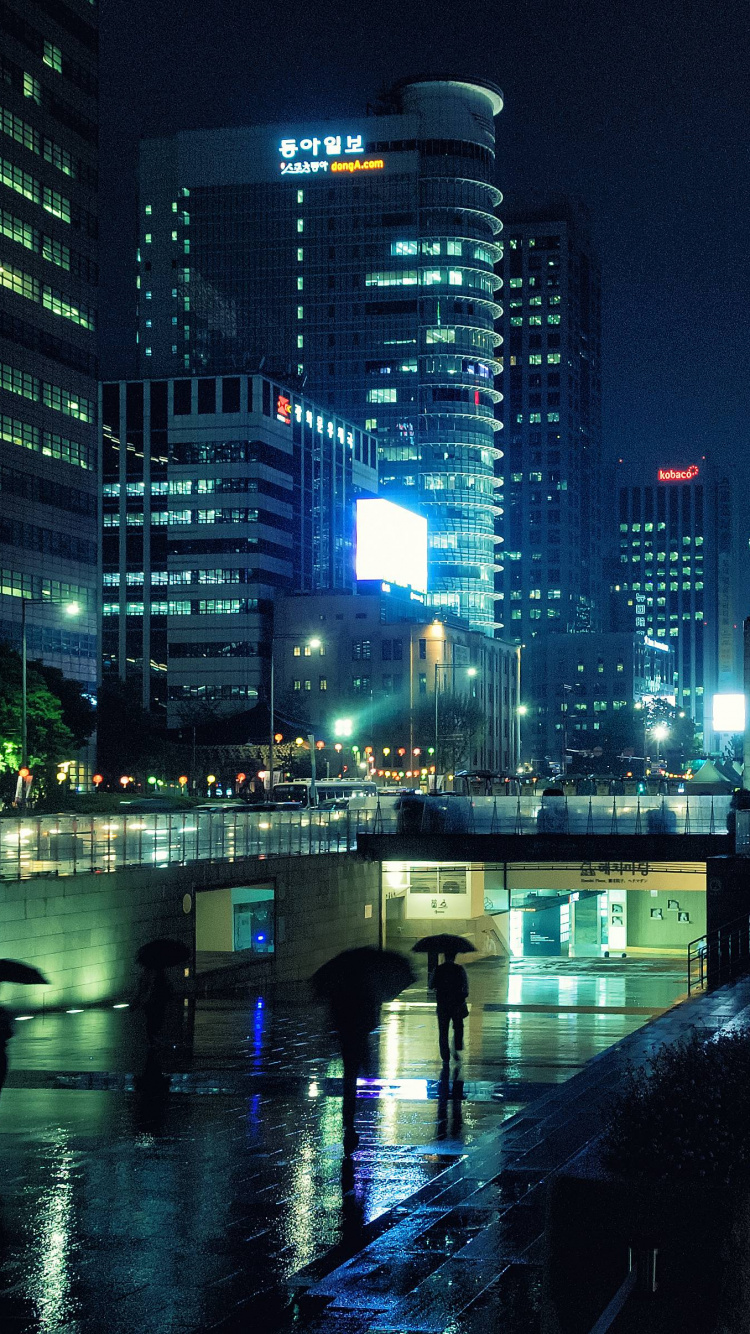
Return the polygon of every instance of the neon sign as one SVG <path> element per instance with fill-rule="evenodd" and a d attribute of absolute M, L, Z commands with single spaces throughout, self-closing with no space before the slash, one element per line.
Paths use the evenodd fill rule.
<path fill-rule="evenodd" d="M 385 165 L 383 159 L 357 159 L 350 161 L 336 161 L 331 164 L 331 169 L 332 173 L 353 172 L 361 170 L 383 170 Z"/>
<path fill-rule="evenodd" d="M 291 417 L 292 407 L 290 399 L 285 395 L 280 394 L 277 396 L 276 411 L 277 420 L 287 425 L 291 425 Z"/>
<path fill-rule="evenodd" d="M 657 475 L 657 480 L 661 482 L 684 481 L 689 481 L 695 478 L 699 473 L 699 469 L 697 465 L 691 465 L 685 469 L 659 469 Z"/>
<path fill-rule="evenodd" d="M 365 151 L 362 134 L 354 135 L 330 134 L 320 137 L 312 136 L 299 139 L 289 138 L 280 140 L 279 152 L 283 160 L 279 164 L 280 174 L 310 174 L 327 173 L 330 165 L 332 171 L 351 171 L 374 165 L 358 160 Z M 335 161 L 342 157 L 354 157 L 352 161 Z"/>

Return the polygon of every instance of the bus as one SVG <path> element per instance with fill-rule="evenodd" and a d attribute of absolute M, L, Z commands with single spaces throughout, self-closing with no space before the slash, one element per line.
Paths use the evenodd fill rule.
<path fill-rule="evenodd" d="M 325 808 L 342 808 L 376 803 L 378 790 L 376 782 L 363 779 L 324 779 L 315 781 L 315 798 L 311 799 L 312 780 L 307 777 L 274 784 L 273 797 L 274 802 L 296 803 L 303 807 L 315 806 Z"/>

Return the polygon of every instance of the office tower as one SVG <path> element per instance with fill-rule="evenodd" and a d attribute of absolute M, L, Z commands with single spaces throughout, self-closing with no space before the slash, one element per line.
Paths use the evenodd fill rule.
<path fill-rule="evenodd" d="M 504 211 L 505 251 L 502 265 L 504 302 L 502 326 L 504 341 L 504 516 L 497 529 L 503 537 L 502 568 L 497 581 L 505 635 L 527 644 L 546 633 L 590 630 L 601 625 L 602 580 L 600 494 L 601 448 L 600 277 L 583 207 L 558 197 L 539 200 L 512 200 Z"/>
<path fill-rule="evenodd" d="M 138 682 L 144 708 L 160 713 L 170 727 L 180 726 L 187 706 L 203 703 L 226 713 L 251 708 L 257 701 L 269 651 L 272 603 L 282 589 L 351 588 L 354 582 L 354 506 L 358 496 L 372 496 L 377 489 L 376 440 L 312 401 L 262 376 L 234 376 L 106 383 L 102 388 L 103 554 L 103 672 Z"/>
<path fill-rule="evenodd" d="M 574 635 L 548 635 L 536 637 L 523 652 L 524 691 L 525 711 L 522 724 L 524 757 L 538 766 L 547 762 L 566 770 L 578 755 L 577 769 L 586 768 L 586 760 L 616 723 L 616 714 L 635 705 L 647 705 L 658 699 L 675 706 L 675 656 L 673 642 L 652 640 L 643 630 L 624 632 L 597 632 Z"/>
<path fill-rule="evenodd" d="M 96 411 L 97 195 L 97 32 L 95 7 L 80 0 L 6 0 L 0 7 L 0 72 L 2 76 L 0 134 L 0 540 L 0 638 L 21 647 L 21 598 L 32 599 L 27 609 L 27 652 L 95 689 L 97 672 L 96 623 L 98 521 Z M 75 603 L 81 610 L 74 616 L 67 614 Z"/>
<path fill-rule="evenodd" d="M 622 463 L 617 465 L 616 496 L 619 536 L 619 560 L 611 588 L 612 623 L 614 629 L 636 629 L 675 647 L 678 707 L 685 710 L 703 733 L 704 747 L 712 748 L 711 695 L 742 690 L 741 628 L 735 613 L 737 602 L 737 551 L 731 480 L 715 473 L 703 460 L 687 466 L 655 467 L 650 478 Z"/>
<path fill-rule="evenodd" d="M 140 166 L 137 339 L 140 375 L 234 374 L 257 368 L 305 384 L 306 393 L 378 437 L 382 493 L 427 515 L 430 535 L 430 603 L 491 634 L 495 628 L 495 548 L 497 431 L 498 318 L 499 192 L 495 185 L 494 118 L 502 106 L 502 94 L 489 82 L 430 79 L 401 83 L 366 117 L 181 133 L 142 144 Z"/>

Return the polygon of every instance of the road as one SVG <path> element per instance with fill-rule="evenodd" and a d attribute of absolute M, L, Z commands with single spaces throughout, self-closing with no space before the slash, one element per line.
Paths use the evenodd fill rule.
<path fill-rule="evenodd" d="M 358 1102 L 359 1149 L 342 1177 L 340 1067 L 324 1013 L 303 991 L 251 996 L 244 1005 L 202 1001 L 195 1012 L 190 1045 L 172 1049 L 167 1062 L 174 1072 L 168 1096 L 145 1097 L 132 1090 L 141 1057 L 138 1016 L 127 1011 L 97 1010 L 48 1016 L 20 1024 L 10 1047 L 12 1071 L 0 1101 L 0 1327 L 9 1334 L 101 1334 L 201 1334 L 205 1331 L 273 1330 L 280 1325 L 292 1274 L 337 1246 L 356 1251 L 363 1227 L 395 1208 L 468 1150 L 482 1132 L 498 1126 L 550 1085 L 568 1079 L 595 1055 L 675 1002 L 685 990 L 680 959 L 484 962 L 469 967 L 471 1005 L 461 1082 L 440 1099 L 434 1009 L 423 978 L 384 1012 Z"/>

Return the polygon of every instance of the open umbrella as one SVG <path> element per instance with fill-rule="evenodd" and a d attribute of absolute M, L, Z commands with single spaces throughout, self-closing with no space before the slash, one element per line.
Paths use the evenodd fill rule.
<path fill-rule="evenodd" d="M 322 965 L 310 980 L 316 995 L 323 999 L 334 1000 L 348 994 L 354 998 L 360 995 L 365 996 L 379 1004 L 393 1000 L 415 980 L 415 974 L 407 958 L 397 952 L 366 946 L 344 951 Z"/>
<path fill-rule="evenodd" d="M 413 952 L 421 953 L 454 955 L 476 952 L 476 947 L 466 938 L 448 933 L 440 933 L 421 938 L 413 947 Z"/>
<path fill-rule="evenodd" d="M 48 979 L 36 968 L 19 961 L 8 959 L 0 959 L 0 982 L 5 982 L 26 985 L 48 985 Z"/>
<path fill-rule="evenodd" d="M 181 964 L 187 961 L 190 956 L 190 948 L 182 942 L 170 939 L 156 939 L 140 947 L 136 956 L 136 961 L 143 967 L 149 969 L 161 969 Z"/>

